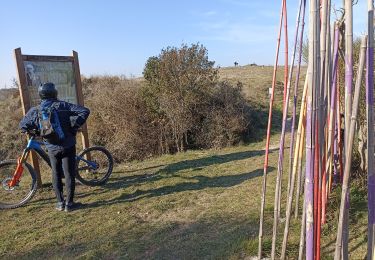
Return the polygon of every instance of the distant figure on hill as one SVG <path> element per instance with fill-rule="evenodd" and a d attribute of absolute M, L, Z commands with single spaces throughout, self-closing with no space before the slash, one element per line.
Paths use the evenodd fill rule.
<path fill-rule="evenodd" d="M 238 66 L 238 62 L 236 60 L 234 63 L 235 68 L 236 67 Z"/>

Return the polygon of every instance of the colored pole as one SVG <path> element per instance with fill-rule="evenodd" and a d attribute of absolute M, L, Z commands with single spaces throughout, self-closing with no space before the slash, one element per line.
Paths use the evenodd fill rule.
<path fill-rule="evenodd" d="M 352 93 L 353 71 L 353 16 L 352 12 L 353 12 L 352 0 L 345 0 L 345 60 L 345 83 L 346 87 L 345 96 L 345 136 L 344 149 L 346 155 L 346 150 L 348 146 L 347 141 L 349 135 L 348 131 L 350 127 L 350 117 L 352 113 Z M 349 233 L 348 229 L 349 223 L 349 214 L 348 212 L 350 203 L 349 200 L 349 194 L 347 194 L 345 212 L 344 222 L 343 241 L 344 244 L 348 244 L 348 239 Z M 343 256 L 348 256 L 347 248 L 343 245 Z"/>
<path fill-rule="evenodd" d="M 288 195 L 286 218 L 284 230 L 284 235 L 283 239 L 282 248 L 281 259 L 285 259 L 286 255 L 286 250 L 289 231 L 290 220 L 291 216 L 292 204 L 293 200 L 294 186 L 296 174 L 296 168 L 298 160 L 299 155 L 296 155 L 295 157 L 293 170 L 291 176 L 291 184 L 290 189 Z M 302 134 L 302 138 L 298 138 L 296 142 L 296 153 L 301 154 L 302 154 L 304 148 L 300 145 L 303 144 L 303 139 L 304 131 L 303 124 L 305 104 L 302 100 L 301 107 L 301 111 L 298 129 L 301 129 Z M 303 95 L 303 99 L 306 94 L 307 90 L 307 84 L 305 84 L 305 87 Z"/>
<path fill-rule="evenodd" d="M 299 123 L 297 133 L 297 143 L 299 140 L 300 144 L 304 144 L 305 133 L 306 123 L 306 106 L 307 84 L 307 73 L 306 75 L 305 84 L 304 86 L 301 104 L 300 113 Z M 296 196 L 295 213 L 295 218 L 297 218 L 298 217 L 299 199 L 301 191 L 302 173 L 302 165 L 303 149 L 303 145 L 299 149 L 298 154 L 298 158 L 296 155 L 293 160 L 298 161 L 293 163 L 293 170 L 294 172 L 298 166 L 298 175 Z M 298 147 L 296 143 L 296 152 Z"/>
<path fill-rule="evenodd" d="M 336 108 L 336 101 L 337 93 L 336 95 L 337 87 L 337 73 L 336 73 L 338 65 L 338 48 L 339 43 L 338 39 L 339 35 L 339 29 L 337 25 L 335 24 L 334 48 L 334 52 L 333 73 L 333 77 L 331 95 L 331 100 L 330 104 L 331 104 L 329 113 L 328 136 L 328 147 L 327 154 L 326 171 L 328 175 L 330 179 L 332 174 L 333 158 L 333 151 L 335 122 Z M 330 189 L 330 184 L 329 187 Z"/>
<path fill-rule="evenodd" d="M 273 74 L 272 81 L 272 87 L 270 100 L 269 107 L 269 114 L 268 119 L 267 134 L 265 152 L 264 170 L 263 177 L 262 189 L 261 206 L 260 218 L 259 233 L 258 256 L 259 259 L 261 259 L 262 251 L 263 227 L 264 217 L 264 212 L 267 181 L 268 162 L 269 150 L 270 140 L 272 121 L 272 110 L 274 99 L 275 88 L 276 84 L 276 80 L 278 60 L 280 47 L 280 42 L 282 27 L 283 16 L 284 6 L 284 0 L 282 0 L 282 4 L 280 17 L 279 30 L 277 39 L 277 43 L 275 59 Z"/>
<path fill-rule="evenodd" d="M 374 161 L 375 163 L 374 154 L 374 122 L 373 118 L 374 96 L 374 63 L 374 22 L 373 24 L 374 17 L 374 13 L 373 0 L 368 0 L 368 36 L 367 59 L 366 82 L 366 99 L 367 107 L 366 105 L 367 125 L 367 144 L 368 142 L 367 151 L 367 155 L 368 185 L 368 244 L 367 259 L 373 260 L 375 257 L 375 243 L 374 239 L 375 235 L 375 171 Z"/>
<path fill-rule="evenodd" d="M 283 106 L 287 105 L 286 104 L 285 101 L 286 97 L 286 93 L 288 82 L 288 32 L 287 13 L 287 9 L 286 0 L 283 0 L 283 10 L 284 16 L 283 14 L 284 22 L 283 20 L 284 30 L 284 41 L 285 43 L 284 47 L 285 55 L 284 74 L 284 83 L 283 102 Z M 293 67 L 290 68 L 293 70 Z"/>
<path fill-rule="evenodd" d="M 306 207 L 304 203 L 303 208 L 303 210 L 301 222 L 300 239 L 299 249 L 298 260 L 303 260 L 303 256 L 305 240 L 306 226 Z"/>
<path fill-rule="evenodd" d="M 346 209 L 347 205 L 346 200 L 349 193 L 350 174 L 353 148 L 355 129 L 358 112 L 359 98 L 360 90 L 364 68 L 364 65 L 366 57 L 367 40 L 367 36 L 363 36 L 361 44 L 360 59 L 355 89 L 351 119 L 348 138 L 347 141 L 348 146 L 346 150 L 345 169 L 343 182 L 342 187 L 342 192 L 341 199 L 339 220 L 338 224 L 336 244 L 335 253 L 335 260 L 341 260 L 341 249 L 343 252 L 342 259 L 348 259 L 348 240 L 343 240 L 344 230 L 345 232 L 344 222 L 345 214 L 348 210 Z"/>
<path fill-rule="evenodd" d="M 298 28 L 301 22 L 300 16 L 301 17 L 302 16 L 302 20 L 301 31 L 299 39 L 299 48 L 298 61 L 297 70 L 294 88 L 293 107 L 292 122 L 291 131 L 290 148 L 290 152 L 288 178 L 288 187 L 287 194 L 289 194 L 290 187 L 291 183 L 291 176 L 294 158 L 295 127 L 296 117 L 297 98 L 298 94 L 298 88 L 300 75 L 300 71 L 302 56 L 303 39 L 304 29 L 305 10 L 306 4 L 306 0 L 301 0 L 299 5 L 299 9 L 297 23 L 297 28 Z M 295 45 L 294 48 L 296 50 L 298 29 L 296 29 Z M 302 14 L 301 16 L 300 14 L 302 8 Z M 293 69 L 293 65 L 292 64 L 291 70 Z M 291 83 L 291 76 L 289 79 Z"/>
<path fill-rule="evenodd" d="M 314 260 L 314 225 L 313 206 L 314 184 L 314 178 L 313 180 L 314 170 L 314 118 L 313 109 L 314 89 L 317 85 L 317 77 L 316 77 L 318 66 L 316 54 L 318 49 L 318 34 L 317 36 L 318 26 L 317 22 L 319 18 L 317 4 L 317 0 L 310 0 L 309 32 L 309 39 L 308 80 L 307 110 L 306 117 L 306 182 L 305 195 L 306 217 L 306 260 Z"/>

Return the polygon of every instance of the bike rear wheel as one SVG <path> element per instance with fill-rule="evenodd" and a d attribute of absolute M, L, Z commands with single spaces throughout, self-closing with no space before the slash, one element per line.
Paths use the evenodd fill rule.
<path fill-rule="evenodd" d="M 108 150 L 103 147 L 98 146 L 94 146 L 86 149 L 81 152 L 77 157 L 77 175 L 76 177 L 82 184 L 90 186 L 99 186 L 105 184 L 109 178 L 112 173 L 113 167 L 113 160 L 112 156 Z"/>
<path fill-rule="evenodd" d="M 12 187 L 7 186 L 12 179 L 14 173 L 17 166 L 17 160 L 7 160 L 0 162 L 0 179 L 1 183 L 0 192 L 0 209 L 8 209 L 17 208 L 23 205 L 29 201 L 34 195 L 37 189 L 37 183 L 35 171 L 31 165 L 27 163 L 22 164 L 24 167 L 22 175 L 19 182 L 16 186 Z"/>

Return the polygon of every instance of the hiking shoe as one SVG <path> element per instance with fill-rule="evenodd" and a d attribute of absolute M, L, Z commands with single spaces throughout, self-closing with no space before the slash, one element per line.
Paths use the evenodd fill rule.
<path fill-rule="evenodd" d="M 65 203 L 63 202 L 57 202 L 55 209 L 59 211 L 63 211 L 65 207 Z"/>
<path fill-rule="evenodd" d="M 82 207 L 82 203 L 69 203 L 65 205 L 65 212 L 70 212 L 74 210 L 76 210 Z"/>

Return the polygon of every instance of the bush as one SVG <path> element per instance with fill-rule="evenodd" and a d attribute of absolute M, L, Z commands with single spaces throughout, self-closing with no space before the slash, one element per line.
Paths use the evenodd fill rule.
<path fill-rule="evenodd" d="M 4 89 L 0 91 L 0 108 L 2 119 L 0 125 L 0 160 L 11 158 L 16 158 L 21 155 L 22 151 L 26 144 L 26 138 L 24 138 L 18 129 L 18 125 L 22 117 L 22 112 L 20 99 L 19 94 L 17 89 Z"/>
<path fill-rule="evenodd" d="M 140 88 L 140 84 L 133 80 L 121 79 L 117 77 L 104 77 L 100 79 L 85 80 L 86 93 L 92 93 L 91 98 L 86 102 L 91 111 L 91 115 L 88 121 L 90 140 L 92 143 L 105 146 L 113 153 L 114 157 L 117 161 L 121 161 L 133 159 L 142 159 L 151 155 L 158 154 L 158 141 L 156 137 L 157 129 L 157 124 L 154 123 L 141 96 Z"/>
<path fill-rule="evenodd" d="M 88 123 L 91 143 L 106 146 L 113 154 L 117 161 L 121 161 L 137 159 L 143 159 L 150 156 L 177 152 L 179 143 L 177 143 L 172 129 L 171 124 L 178 124 L 178 113 L 180 113 L 180 104 L 164 100 L 162 96 L 158 98 L 158 102 L 166 102 L 162 105 L 170 109 L 169 114 L 175 113 L 175 122 L 171 123 L 164 113 L 159 110 L 155 109 L 155 104 L 151 101 L 154 97 L 150 92 L 150 87 L 138 81 L 115 77 L 86 78 L 83 82 L 88 107 L 92 110 Z M 221 82 L 211 88 L 210 91 L 202 92 L 200 98 L 201 102 L 190 118 L 191 124 L 184 140 L 185 147 L 193 149 L 210 148 L 218 148 L 236 144 L 245 140 L 249 135 L 250 110 L 241 93 L 241 85 L 234 87 L 226 82 Z"/>
<path fill-rule="evenodd" d="M 249 128 L 251 119 L 250 118 L 250 110 L 246 103 L 246 102 L 241 93 L 241 85 L 234 87 L 225 82 L 222 82 L 216 86 L 215 85 L 211 106 L 207 108 L 207 114 L 203 121 L 201 130 L 197 138 L 197 145 L 202 148 L 219 148 L 237 144 L 240 142 L 245 140 L 250 134 Z"/>

